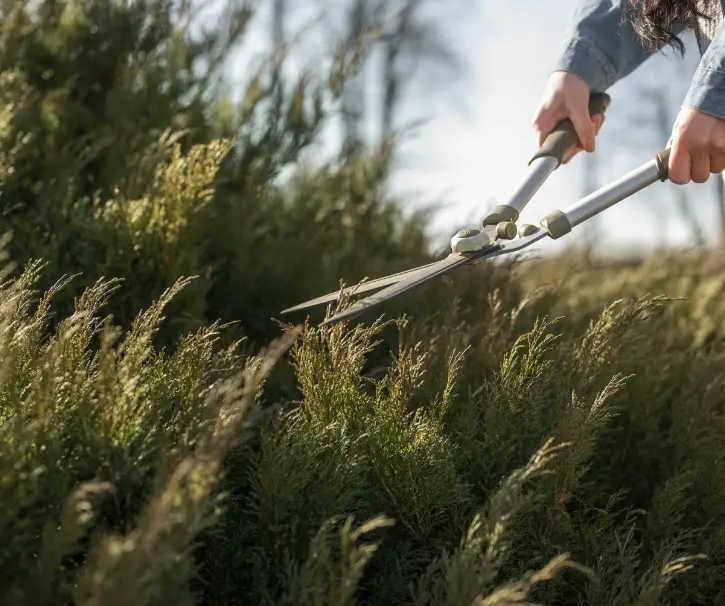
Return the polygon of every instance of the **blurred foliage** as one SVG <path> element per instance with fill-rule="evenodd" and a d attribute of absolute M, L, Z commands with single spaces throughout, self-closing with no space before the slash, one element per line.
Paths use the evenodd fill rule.
<path fill-rule="evenodd" d="M 300 153 L 316 139 L 330 95 L 326 87 L 332 75 L 303 73 L 296 80 L 280 82 L 280 59 L 263 61 L 235 102 L 212 77 L 241 43 L 254 5 L 234 3 L 198 35 L 191 26 L 200 20 L 199 8 L 181 0 L 147 0 L 122 4 L 101 0 L 31 3 L 20 0 L 2 4 L 0 32 L 0 159 L 3 167 L 0 209 L 6 228 L 14 234 L 10 252 L 18 263 L 40 258 L 50 263 L 48 275 L 83 274 L 57 302 L 65 313 L 71 313 L 73 297 L 102 276 L 124 280 L 124 287 L 110 309 L 119 323 L 127 328 L 138 309 L 148 305 L 179 276 L 199 276 L 174 308 L 173 319 L 161 335 L 164 343 L 173 344 L 177 335 L 217 320 L 242 322 L 244 332 L 259 345 L 278 331 L 269 318 L 300 297 L 337 285 L 337 276 L 347 273 L 353 280 L 422 260 L 427 253 L 422 214 L 404 218 L 398 205 L 384 196 L 383 157 L 362 157 L 336 166 L 298 167 L 287 182 L 279 177 L 285 168 L 298 164 Z"/>
<path fill-rule="evenodd" d="M 0 208 L 7 230 L 0 297 L 0 604 L 131 604 L 391 604 L 673 604 L 725 602 L 725 386 L 721 369 L 725 359 L 725 268 L 720 255 L 702 252 L 626 261 L 594 260 L 575 251 L 556 259 L 482 264 L 408 294 L 351 324 L 317 330 L 311 320 L 296 328 L 275 323 L 279 310 L 337 286 L 432 260 L 425 213 L 409 213 L 386 193 L 389 156 L 359 155 L 317 166 L 302 159 L 334 109 L 328 88 L 341 74 L 314 72 L 280 79 L 282 56 L 252 72 L 238 102 L 227 96 L 216 76 L 246 31 L 254 5 L 231 6 L 205 31 L 193 6 L 180 2 L 18 1 L 0 3 Z"/>

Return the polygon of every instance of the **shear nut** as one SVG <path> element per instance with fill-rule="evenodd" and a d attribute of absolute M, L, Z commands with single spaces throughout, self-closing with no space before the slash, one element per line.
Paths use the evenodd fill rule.
<path fill-rule="evenodd" d="M 515 238 L 517 234 L 517 227 L 515 223 L 508 221 L 504 221 L 496 224 L 496 234 L 499 238 L 507 240 L 511 240 Z"/>
<path fill-rule="evenodd" d="M 451 240 L 451 248 L 454 253 L 474 252 L 480 250 L 485 246 L 490 244 L 491 240 L 488 234 L 482 231 L 476 229 L 466 228 L 458 232 Z"/>
<path fill-rule="evenodd" d="M 535 225 L 529 224 L 523 224 L 518 228 L 518 233 L 519 237 L 525 237 L 534 233 L 539 229 Z"/>

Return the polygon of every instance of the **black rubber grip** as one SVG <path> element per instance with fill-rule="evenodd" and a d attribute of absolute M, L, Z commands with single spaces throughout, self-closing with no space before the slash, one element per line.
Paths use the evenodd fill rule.
<path fill-rule="evenodd" d="M 547 137 L 539 149 L 530 160 L 529 164 L 538 158 L 550 156 L 555 157 L 560 165 L 563 159 L 579 142 L 579 140 L 572 122 L 567 118 L 560 122 Z M 610 95 L 603 93 L 595 93 L 590 96 L 589 107 L 590 116 L 605 113 L 611 101 Z"/>

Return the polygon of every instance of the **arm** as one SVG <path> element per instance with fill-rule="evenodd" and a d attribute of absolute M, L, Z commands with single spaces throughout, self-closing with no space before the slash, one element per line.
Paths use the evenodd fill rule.
<path fill-rule="evenodd" d="M 714 38 L 703 55 L 693 78 L 683 105 L 692 108 L 719 118 L 725 118 L 725 28 L 721 23 L 716 32 Z"/>
<path fill-rule="evenodd" d="M 632 24 L 626 17 L 623 5 L 628 0 L 579 0 L 575 16 L 574 31 L 555 69 L 574 73 L 587 83 L 593 92 L 602 92 L 632 72 L 649 58 L 652 54 L 641 41 L 636 33 Z M 725 38 L 721 46 L 725 51 Z"/>

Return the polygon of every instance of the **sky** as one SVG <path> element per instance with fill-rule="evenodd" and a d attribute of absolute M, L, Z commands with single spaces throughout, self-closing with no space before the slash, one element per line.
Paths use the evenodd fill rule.
<path fill-rule="evenodd" d="M 459 40 L 470 60 L 471 76 L 462 87 L 471 106 L 471 115 L 462 116 L 453 109 L 437 108 L 434 118 L 414 144 L 423 166 L 415 166 L 397 175 L 396 186 L 403 190 L 416 188 L 430 195 L 447 190 L 447 206 L 437 219 L 444 233 L 449 225 L 468 219 L 478 223 L 484 214 L 491 198 L 501 202 L 515 189 L 525 175 L 529 158 L 536 149 L 531 123 L 549 74 L 567 40 L 577 0 L 514 0 L 506 2 L 478 1 L 476 12 L 451 29 L 451 37 Z M 609 91 L 612 101 L 595 155 L 600 166 L 599 187 L 650 160 L 667 143 L 653 132 L 634 135 L 638 145 L 622 141 L 618 131 L 630 128 L 629 117 L 637 85 L 662 80 L 661 74 L 680 70 L 679 90 L 672 91 L 670 105 L 675 116 L 697 61 L 696 49 L 692 48 L 680 66 L 672 57 L 655 57 Z M 657 183 L 646 190 L 605 211 L 597 218 L 603 244 L 621 247 L 650 246 L 662 244 L 688 245 L 689 231 L 673 210 L 671 203 L 657 204 L 671 196 L 674 183 Z M 551 210 L 567 206 L 582 196 L 584 157 L 580 157 L 555 171 L 522 213 L 521 221 L 536 223 Z M 706 204 L 704 227 L 714 237 L 712 183 L 685 185 L 693 202 Z M 566 238 L 546 245 L 552 250 L 582 237 L 582 229 L 577 228 Z"/>
<path fill-rule="evenodd" d="M 429 78 L 416 83 L 406 96 L 402 118 L 414 120 L 425 116 L 427 122 L 402 146 L 401 164 L 393 174 L 392 191 L 405 197 L 407 205 L 436 201 L 437 213 L 432 227 L 444 242 L 463 224 L 475 227 L 494 203 L 502 201 L 514 190 L 526 174 L 528 160 L 536 150 L 531 123 L 547 79 L 569 35 L 577 0 L 460 0 L 459 9 L 436 17 L 446 39 L 466 62 L 465 73 L 459 80 Z M 648 105 L 639 104 L 639 87 L 653 84 L 661 90 L 664 81 L 671 81 L 668 102 L 674 120 L 699 57 L 690 37 L 685 61 L 658 55 L 608 91 L 613 99 L 592 159 L 596 162 L 599 187 L 652 159 L 663 148 L 669 136 L 641 126 L 641 117 L 633 127 L 633 112 L 647 111 Z M 689 230 L 674 208 L 673 183 L 657 183 L 602 213 L 595 219 L 602 247 L 626 249 L 666 245 L 685 246 L 692 242 Z M 582 196 L 584 153 L 554 172 L 522 213 L 521 221 L 535 223 L 552 210 L 568 206 Z M 713 183 L 685 185 L 690 204 L 697 204 L 700 223 L 711 242 L 716 237 Z M 302 10 L 300 3 L 291 17 L 291 29 L 297 30 L 318 13 L 320 0 L 314 10 Z M 550 252 L 583 239 L 585 232 L 582 225 L 560 241 L 546 243 Z M 266 24 L 256 28 L 244 52 L 265 48 Z M 323 51 L 328 40 L 318 33 L 308 35 L 306 48 Z M 328 131 L 328 143 L 335 139 L 336 131 Z M 260 25 L 267 18 L 263 12 L 258 17 Z M 236 65 L 239 73 L 247 71 Z"/>

